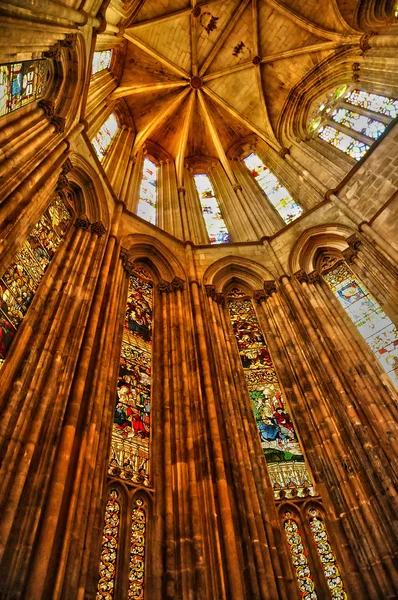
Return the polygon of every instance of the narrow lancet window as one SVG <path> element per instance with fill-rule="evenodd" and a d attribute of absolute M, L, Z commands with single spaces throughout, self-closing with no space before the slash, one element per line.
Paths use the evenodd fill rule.
<path fill-rule="evenodd" d="M 139 199 L 137 211 L 137 215 L 149 222 L 155 225 L 156 221 L 157 188 L 157 165 L 148 158 L 145 158 L 144 163 L 142 179 L 140 189 Z"/>
<path fill-rule="evenodd" d="M 130 543 L 129 579 L 128 600 L 144 600 L 145 571 L 145 557 L 146 531 L 147 513 L 145 500 L 140 496 L 135 499 L 133 507 L 132 516 Z"/>
<path fill-rule="evenodd" d="M 98 51 L 94 52 L 92 64 L 92 75 L 93 75 L 103 70 L 110 68 L 112 57 L 112 50 L 106 50 L 102 51 Z"/>
<path fill-rule="evenodd" d="M 95 136 L 91 141 L 95 151 L 100 161 L 102 162 L 106 155 L 111 145 L 111 144 L 119 130 L 119 126 L 115 114 L 112 113 L 104 123 L 99 130 Z"/>
<path fill-rule="evenodd" d="M 202 211 L 203 218 L 206 226 L 210 244 L 214 244 L 230 242 L 230 237 L 226 226 L 217 200 L 210 179 L 207 174 L 202 173 L 200 174 L 195 174 L 194 177 L 195 185 L 198 193 Z"/>
<path fill-rule="evenodd" d="M 118 491 L 114 489 L 110 492 L 108 501 L 106 505 L 100 561 L 99 572 L 99 579 L 96 598 L 98 600 L 112 600 L 114 597 L 116 570 L 116 564 L 119 542 L 120 506 L 118 501 L 119 495 Z"/>
<path fill-rule="evenodd" d="M 387 373 L 398 388 L 398 333 L 397 329 L 378 303 L 344 261 L 337 262 L 334 266 L 323 269 L 321 264 L 321 271 L 324 279 L 373 352 L 381 366 Z M 326 256 L 323 262 L 328 265 L 329 261 Z"/>
<path fill-rule="evenodd" d="M 112 437 L 109 473 L 120 478 L 148 486 L 150 473 L 149 466 L 150 404 L 151 378 L 152 328 L 153 285 L 143 274 L 141 270 L 139 275 L 134 274 L 130 275 L 124 326 Z"/>
<path fill-rule="evenodd" d="M 233 288 L 228 295 L 228 307 L 249 394 L 271 480 L 273 486 L 275 498 L 302 496 L 315 493 L 304 461 L 304 457 L 294 427 L 287 409 L 273 363 L 259 324 L 251 299 L 239 288 Z"/>
<path fill-rule="evenodd" d="M 318 597 L 315 590 L 315 586 L 308 560 L 306 550 L 303 543 L 299 526 L 290 511 L 286 511 L 284 515 L 284 525 L 285 533 L 291 556 L 295 573 L 300 591 L 301 598 L 304 600 L 317 600 Z M 339 596 L 332 596 L 338 598 L 343 598 Z"/>
<path fill-rule="evenodd" d="M 377 113 L 387 116 L 394 120 L 398 115 L 398 100 L 393 99 L 388 97 L 366 92 L 362 90 L 354 90 L 345 97 L 345 102 L 371 111 Z"/>
<path fill-rule="evenodd" d="M 27 239 L 6 270 L 1 276 L 0 281 L 0 366 L 3 364 L 16 333 L 31 303 L 45 272 L 65 234 L 71 219 L 71 214 L 60 197 L 57 196 L 50 205 L 29 235 Z"/>
<path fill-rule="evenodd" d="M 31 102 L 40 98 L 44 95 L 49 72 L 47 60 L 34 60 L 0 65 L 0 116 L 7 114 Z"/>
<path fill-rule="evenodd" d="M 266 167 L 261 159 L 256 154 L 252 153 L 242 160 L 250 172 L 286 224 L 292 222 L 302 214 L 302 209 L 293 199 L 287 190 L 281 184 L 274 174 Z"/>

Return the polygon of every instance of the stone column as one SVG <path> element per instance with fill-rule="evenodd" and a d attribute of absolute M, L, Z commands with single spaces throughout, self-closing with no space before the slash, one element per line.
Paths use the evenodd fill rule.
<path fill-rule="evenodd" d="M 185 202 L 187 218 L 190 236 L 188 239 L 190 239 L 196 244 L 209 244 L 209 239 L 202 214 L 200 202 L 191 170 L 187 167 L 187 168 L 184 174 L 185 194 Z"/>

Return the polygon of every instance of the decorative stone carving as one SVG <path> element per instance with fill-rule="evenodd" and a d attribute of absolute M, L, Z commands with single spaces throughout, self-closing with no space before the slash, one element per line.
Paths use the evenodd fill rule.
<path fill-rule="evenodd" d="M 178 193 L 182 193 L 184 197 L 186 194 L 186 189 L 183 187 L 178 187 L 177 189 Z"/>
<path fill-rule="evenodd" d="M 170 283 L 164 280 L 160 280 L 157 286 L 157 290 L 159 294 L 166 293 L 170 293 L 171 289 Z"/>
<path fill-rule="evenodd" d="M 205 289 L 206 293 L 207 296 L 214 299 L 216 291 L 215 292 L 216 288 L 215 285 L 205 285 Z"/>
<path fill-rule="evenodd" d="M 374 35 L 373 31 L 368 33 L 364 33 L 361 37 L 359 42 L 359 46 L 363 53 L 364 52 L 365 52 L 371 48 L 369 41 L 373 34 Z"/>
<path fill-rule="evenodd" d="M 221 306 L 225 306 L 225 297 L 223 293 L 215 293 L 214 297 L 214 301 Z"/>
<path fill-rule="evenodd" d="M 252 64 L 256 66 L 260 65 L 261 61 L 261 57 L 257 55 L 253 57 Z"/>
<path fill-rule="evenodd" d="M 98 237 L 102 237 L 106 233 L 106 229 L 101 221 L 94 222 L 96 223 L 91 224 L 90 229 L 91 233 L 93 233 L 97 235 Z"/>
<path fill-rule="evenodd" d="M 302 269 L 293 274 L 299 283 L 308 283 L 309 281 L 309 277 L 307 273 Z"/>
<path fill-rule="evenodd" d="M 39 100 L 38 105 L 39 107 L 43 109 L 46 116 L 53 116 L 54 114 L 55 108 L 53 102 L 46 100 L 42 99 L 44 100 Z"/>
<path fill-rule="evenodd" d="M 360 70 L 360 63 L 358 62 L 354 62 L 352 65 L 352 71 L 356 72 Z"/>
<path fill-rule="evenodd" d="M 70 48 L 68 49 L 74 50 L 76 45 L 77 37 L 77 33 L 72 33 L 74 34 L 67 34 L 65 38 L 65 39 L 60 41 L 60 45 L 63 47 Z"/>
<path fill-rule="evenodd" d="M 51 119 L 51 124 L 55 126 L 56 132 L 57 133 L 64 133 L 65 129 L 65 118 L 57 116 L 53 116 Z"/>
<path fill-rule="evenodd" d="M 309 273 L 308 277 L 309 283 L 316 284 L 316 283 L 321 284 L 323 283 L 323 280 L 321 276 L 318 271 L 315 270 L 310 273 Z"/>
<path fill-rule="evenodd" d="M 287 155 L 290 155 L 290 149 L 285 147 L 284 147 L 280 149 L 278 153 L 280 157 L 284 159 Z"/>
<path fill-rule="evenodd" d="M 54 60 L 59 62 L 61 60 L 62 56 L 62 48 L 59 42 L 58 42 L 48 50 L 43 53 L 43 57 Z"/>
<path fill-rule="evenodd" d="M 69 182 L 65 174 L 61 173 L 58 178 L 56 186 L 56 191 L 60 191 L 68 187 L 69 186 Z"/>
<path fill-rule="evenodd" d="M 125 265 L 128 260 L 128 254 L 129 254 L 127 249 L 123 247 L 121 247 L 120 251 L 120 255 L 119 255 L 123 265 Z"/>
<path fill-rule="evenodd" d="M 255 301 L 259 304 L 264 301 L 268 298 L 268 295 L 265 290 L 255 290 L 253 293 L 253 297 Z"/>
<path fill-rule="evenodd" d="M 172 280 L 171 285 L 172 292 L 173 291 L 178 291 L 176 290 L 183 291 L 185 287 L 184 282 L 181 278 L 177 277 L 176 277 Z"/>
<path fill-rule="evenodd" d="M 264 290 L 267 298 L 271 296 L 272 294 L 276 292 L 277 288 L 276 287 L 276 283 L 274 280 L 264 281 Z"/>
<path fill-rule="evenodd" d="M 240 191 L 242 191 L 242 185 L 238 184 L 235 184 L 233 187 L 233 188 L 235 192 Z"/>
<path fill-rule="evenodd" d="M 74 224 L 76 228 L 78 228 L 88 231 L 90 227 L 90 222 L 87 216 L 86 215 L 82 215 L 78 217 L 77 217 L 75 222 Z"/>
<path fill-rule="evenodd" d="M 201 12 L 201 7 L 199 6 L 197 6 L 193 9 L 192 14 L 195 18 L 198 18 L 200 16 Z"/>
<path fill-rule="evenodd" d="M 352 81 L 355 83 L 358 83 L 360 80 L 360 76 L 358 74 L 354 74 L 352 77 Z"/>
<path fill-rule="evenodd" d="M 73 165 L 70 159 L 69 158 L 63 163 L 62 168 L 62 173 L 65 175 L 71 171 L 73 170 Z"/>
<path fill-rule="evenodd" d="M 363 242 L 362 241 L 357 234 L 353 234 L 347 238 L 346 241 L 349 246 L 354 250 L 358 250 L 360 246 L 361 246 Z"/>

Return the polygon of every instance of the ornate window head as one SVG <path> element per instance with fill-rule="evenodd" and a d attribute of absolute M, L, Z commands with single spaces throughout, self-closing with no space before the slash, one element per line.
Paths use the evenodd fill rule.
<path fill-rule="evenodd" d="M 255 153 L 251 153 L 242 160 L 266 195 L 268 199 L 275 208 L 285 223 L 287 224 L 293 221 L 301 215 L 303 211 L 301 207 L 295 202 L 284 186 L 282 186 L 276 176 L 266 167 L 261 159 Z"/>
<path fill-rule="evenodd" d="M 92 64 L 92 75 L 93 75 L 103 70 L 110 68 L 112 57 L 112 50 L 106 50 L 102 51 L 98 51 L 94 52 Z"/>
<path fill-rule="evenodd" d="M 49 71 L 49 64 L 47 60 L 34 60 L 0 65 L 0 116 L 4 115 L 40 98 L 44 95 Z"/>
<path fill-rule="evenodd" d="M 231 241 L 223 216 L 210 179 L 208 175 L 204 173 L 198 173 L 194 175 L 194 181 L 199 198 L 203 217 L 209 238 L 210 244 L 226 243 Z"/>
<path fill-rule="evenodd" d="M 114 113 L 112 113 L 103 124 L 97 133 L 91 141 L 91 142 L 98 157 L 101 162 L 103 161 L 111 145 L 111 144 L 119 130 L 119 125 L 116 117 Z"/>
<path fill-rule="evenodd" d="M 137 210 L 137 215 L 149 222 L 156 225 L 157 184 L 157 165 L 146 156 L 144 160 L 143 172 L 139 195 L 139 200 Z"/>

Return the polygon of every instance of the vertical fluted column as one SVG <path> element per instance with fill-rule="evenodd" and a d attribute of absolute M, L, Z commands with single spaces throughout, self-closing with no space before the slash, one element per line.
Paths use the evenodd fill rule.
<path fill-rule="evenodd" d="M 131 149 L 132 147 L 134 134 L 131 128 L 127 128 L 123 126 L 118 136 L 111 146 L 110 151 L 106 156 L 103 165 L 110 182 L 116 195 L 120 196 L 122 188 L 124 184 L 124 177 L 128 168 Z"/>
<path fill-rule="evenodd" d="M 91 78 L 86 108 L 85 117 L 89 122 L 91 119 L 91 114 L 94 109 L 108 97 L 117 86 L 117 82 L 111 73 L 107 70 L 103 70 L 96 74 Z"/>

